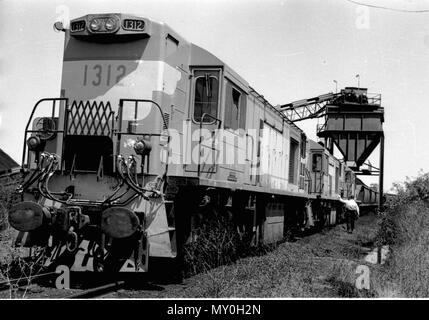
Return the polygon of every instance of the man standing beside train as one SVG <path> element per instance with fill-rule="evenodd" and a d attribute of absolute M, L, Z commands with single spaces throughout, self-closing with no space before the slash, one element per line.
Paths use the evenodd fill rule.
<path fill-rule="evenodd" d="M 347 227 L 347 232 L 352 234 L 354 230 L 355 218 L 356 220 L 359 216 L 359 207 L 355 200 L 353 195 L 348 198 L 350 199 L 346 200 L 342 199 L 340 195 L 338 195 L 339 199 L 343 204 L 344 202 L 345 214 L 346 221 Z"/>

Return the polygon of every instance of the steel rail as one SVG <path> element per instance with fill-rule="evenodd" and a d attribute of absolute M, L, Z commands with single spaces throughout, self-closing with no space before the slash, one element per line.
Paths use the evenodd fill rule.
<path fill-rule="evenodd" d="M 115 291 L 125 286 L 125 281 L 116 281 L 107 284 L 80 292 L 66 297 L 66 299 L 76 299 L 91 298 L 103 295 L 110 292 Z"/>

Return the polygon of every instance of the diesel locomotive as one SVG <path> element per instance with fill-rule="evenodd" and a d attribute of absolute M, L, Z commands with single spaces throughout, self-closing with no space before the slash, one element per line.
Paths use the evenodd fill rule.
<path fill-rule="evenodd" d="M 291 220 L 301 228 L 311 228 L 317 224 L 325 226 L 335 224 L 339 218 L 338 194 L 359 196 L 362 185 L 345 163 L 333 156 L 323 144 L 307 139 L 306 134 L 218 57 L 186 40 L 167 25 L 144 17 L 126 14 L 91 14 L 72 20 L 67 28 L 57 23 L 55 28 L 65 33 L 60 97 L 42 99 L 35 104 L 25 130 L 22 161 L 23 181 L 18 190 L 22 200 L 9 210 L 9 224 L 19 231 L 16 245 L 42 248 L 44 267 L 66 265 L 73 271 L 148 272 L 152 258 L 177 259 L 184 245 L 195 240 L 195 231 L 203 222 L 209 208 L 227 209 L 238 232 L 247 234 L 251 240 L 248 244 L 271 243 L 282 240 Z M 362 201 L 377 202 L 375 193 L 361 197 Z"/>

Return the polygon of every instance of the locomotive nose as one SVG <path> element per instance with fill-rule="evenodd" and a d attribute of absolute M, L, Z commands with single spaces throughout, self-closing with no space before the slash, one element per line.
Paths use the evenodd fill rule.
<path fill-rule="evenodd" d="M 10 209 L 8 217 L 9 222 L 12 227 L 19 231 L 28 232 L 36 229 L 47 223 L 51 218 L 49 210 L 37 203 L 30 201 L 26 201 L 16 204 Z"/>

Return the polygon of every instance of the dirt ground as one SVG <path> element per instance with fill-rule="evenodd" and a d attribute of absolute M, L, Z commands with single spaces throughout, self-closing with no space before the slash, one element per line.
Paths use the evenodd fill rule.
<path fill-rule="evenodd" d="M 180 284 L 167 284 L 144 282 L 107 294 L 101 297 L 111 299 L 134 298 L 269 298 L 312 297 L 316 298 L 377 297 L 375 290 L 356 289 L 357 267 L 361 265 L 367 265 L 372 271 L 379 267 L 364 261 L 364 257 L 374 248 L 373 242 L 377 228 L 377 216 L 370 214 L 359 218 L 354 233 L 350 234 L 346 232 L 344 223 L 321 232 L 300 238 L 293 242 L 284 242 L 272 251 L 262 256 L 242 259 L 234 264 L 220 267 L 186 279 Z M 17 298 L 65 298 L 82 290 L 77 289 L 69 290 L 62 290 L 32 285 L 26 290 L 8 290 L 0 292 L 0 299 Z"/>

